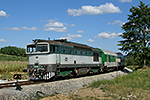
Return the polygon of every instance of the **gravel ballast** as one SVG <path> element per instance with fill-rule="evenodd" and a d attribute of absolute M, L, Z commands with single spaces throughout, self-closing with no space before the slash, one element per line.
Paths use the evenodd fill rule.
<path fill-rule="evenodd" d="M 42 97 L 55 94 L 61 94 L 65 96 L 79 92 L 79 88 L 81 88 L 85 85 L 91 84 L 93 82 L 98 80 L 102 80 L 105 79 L 110 80 L 114 78 L 119 75 L 123 76 L 124 75 L 130 72 L 132 72 L 132 70 L 125 68 L 125 69 L 121 71 L 117 71 L 104 74 L 101 74 L 92 76 L 88 76 L 74 79 L 70 79 L 58 81 L 45 83 L 33 85 L 22 86 L 21 85 L 22 89 L 21 91 L 17 90 L 14 89 L 16 89 L 15 87 L 11 88 L 6 88 L 0 89 L 0 100 L 17 100 L 19 99 L 24 100 L 37 99 L 39 96 Z"/>

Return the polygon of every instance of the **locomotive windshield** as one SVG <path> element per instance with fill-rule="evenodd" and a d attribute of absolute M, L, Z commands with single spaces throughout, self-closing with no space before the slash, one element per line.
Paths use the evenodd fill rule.
<path fill-rule="evenodd" d="M 27 45 L 27 53 L 38 52 L 48 52 L 48 45 L 46 44 L 33 44 L 31 45 Z"/>

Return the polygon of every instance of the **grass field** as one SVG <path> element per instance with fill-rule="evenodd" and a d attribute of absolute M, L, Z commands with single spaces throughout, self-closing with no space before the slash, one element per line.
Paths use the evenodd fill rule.
<path fill-rule="evenodd" d="M 26 79 L 28 78 L 27 73 L 23 73 L 23 68 L 27 68 L 28 61 L 27 57 L 16 56 L 12 55 L 0 54 L 0 80 L 3 79 L 10 80 L 8 81 L 14 80 L 13 77 L 13 75 L 18 73 L 21 74 L 22 74 L 22 79 Z"/>
<path fill-rule="evenodd" d="M 27 57 L 24 57 L 12 55 L 0 54 L 0 61 L 28 61 Z"/>
<path fill-rule="evenodd" d="M 27 66 L 28 62 L 26 61 L 0 61 L 0 80 L 3 79 L 9 80 L 10 81 L 14 80 L 13 77 L 14 74 L 21 74 L 22 75 L 22 79 L 27 79 L 28 78 L 27 73 L 23 73 L 23 69 L 26 68 L 27 68 Z"/>
<path fill-rule="evenodd" d="M 127 98 L 131 100 L 132 99 L 145 100 L 149 100 L 150 98 L 150 68 L 146 67 L 148 68 L 142 68 L 135 71 L 134 72 L 127 75 L 121 76 L 123 77 L 119 76 L 112 80 L 106 80 L 94 82 L 88 87 L 96 88 L 100 87 L 105 93 L 105 91 L 110 95 L 108 96 L 112 96 L 115 99 L 123 99 Z"/>

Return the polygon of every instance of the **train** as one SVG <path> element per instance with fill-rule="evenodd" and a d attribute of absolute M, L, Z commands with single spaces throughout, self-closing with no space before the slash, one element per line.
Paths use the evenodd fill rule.
<path fill-rule="evenodd" d="M 99 48 L 95 48 L 84 44 L 67 41 L 67 39 L 50 40 L 36 39 L 31 43 L 26 45 L 26 55 L 27 53 L 29 59 L 29 63 L 27 66 L 27 71 L 30 79 L 41 79 L 48 80 L 54 78 L 58 76 L 65 76 L 74 75 L 76 76 L 81 75 L 85 75 L 89 73 L 95 73 L 106 72 L 110 69 L 114 69 L 116 68 L 123 69 L 125 65 L 125 60 L 124 56 L 120 53 L 116 53 L 105 50 Z"/>

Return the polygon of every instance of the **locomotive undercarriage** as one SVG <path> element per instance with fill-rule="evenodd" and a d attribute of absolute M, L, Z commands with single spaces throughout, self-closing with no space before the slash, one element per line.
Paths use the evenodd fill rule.
<path fill-rule="evenodd" d="M 50 67 L 47 65 L 28 65 L 27 67 L 27 71 L 29 75 L 29 78 L 32 79 L 41 79 L 48 80 L 55 76 L 56 75 L 56 71 L 51 69 L 51 70 L 50 72 L 48 68 Z"/>
<path fill-rule="evenodd" d="M 97 66 L 85 65 L 85 67 L 81 66 L 83 67 L 74 67 L 71 65 L 69 65 L 73 67 L 68 67 L 65 65 L 58 65 L 54 64 L 56 65 L 28 65 L 27 67 L 27 71 L 29 75 L 29 78 L 32 79 L 48 80 L 56 77 L 57 76 L 73 76 L 71 75 L 75 76 L 84 75 L 96 73 L 105 72 L 110 71 L 115 69 L 116 70 L 124 68 L 125 67 L 118 66 L 120 67 L 109 67 L 109 69 L 106 65 L 105 67 L 101 65 Z M 91 66 L 89 67 L 86 66 Z M 80 66 L 79 64 L 78 66 Z"/>
<path fill-rule="evenodd" d="M 74 65 L 70 65 L 70 67 L 68 67 L 65 65 L 58 65 L 54 64 L 56 65 L 28 65 L 27 67 L 27 71 L 29 75 L 29 78 L 32 79 L 41 79 L 48 80 L 54 77 L 59 76 L 67 76 L 74 75 L 76 76 L 81 75 L 85 75 L 89 73 L 97 73 L 102 71 L 103 67 L 100 65 L 99 66 L 93 65 L 94 66 L 90 65 L 85 65 L 85 66 L 84 68 L 82 64 L 82 68 L 80 65 L 75 65 L 78 66 L 78 67 L 73 66 L 75 67 L 72 66 Z M 91 66 L 92 67 L 87 67 L 87 66 Z"/>

